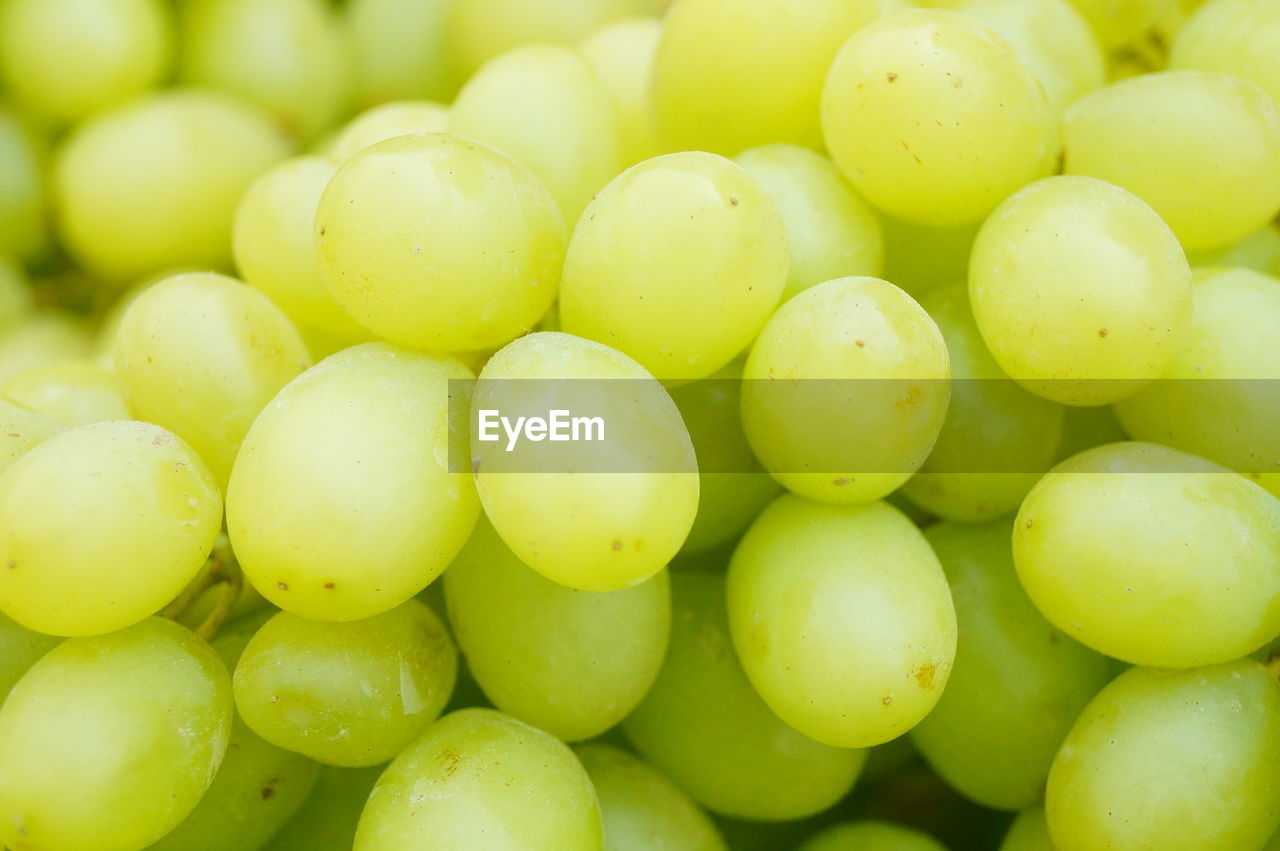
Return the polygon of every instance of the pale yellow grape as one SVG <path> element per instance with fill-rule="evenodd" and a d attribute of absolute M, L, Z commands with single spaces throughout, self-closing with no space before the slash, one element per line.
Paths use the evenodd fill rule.
<path fill-rule="evenodd" d="M 0 384 L 28 369 L 60 360 L 84 357 L 90 354 L 92 339 L 85 323 L 78 317 L 58 311 L 42 311 L 27 315 L 21 322 L 0 332 Z"/>
<path fill-rule="evenodd" d="M 434 350 L 467 351 L 500 345 L 531 328 L 553 301 L 564 254 L 564 226 L 552 195 L 529 171 L 491 148 L 453 135 L 442 133 L 391 139 L 360 152 L 341 167 L 322 196 L 315 219 L 320 266 L 332 294 L 357 321 L 376 334 L 402 344 Z"/>
<path fill-rule="evenodd" d="M 589 206 L 574 233 L 565 264 L 560 301 L 560 320 L 566 332 L 605 342 L 631 356 L 662 381 L 681 381 L 702 378 L 720 369 L 749 344 L 777 304 L 788 278 L 788 242 L 783 217 L 763 186 L 744 169 L 712 153 L 688 152 L 653 158 L 633 167 L 610 182 Z"/>
<path fill-rule="evenodd" d="M 281 828 L 263 848 L 269 851 L 350 851 L 361 812 L 373 786 L 383 771 L 384 766 L 353 769 L 321 766 L 319 775 L 312 791 L 294 818 Z"/>
<path fill-rule="evenodd" d="M 994 519 L 1016 509 L 1038 478 L 1053 465 L 1063 426 L 1064 408 L 1026 391 L 1007 378 L 991 356 L 972 317 L 965 288 L 961 285 L 928 292 L 920 301 L 942 332 L 948 350 L 953 378 L 947 416 L 937 440 L 919 472 L 908 481 L 902 491 L 919 506 L 941 517 L 970 522 Z"/>
<path fill-rule="evenodd" d="M 934 288 L 964 283 L 967 279 L 970 251 L 978 230 L 978 223 L 952 228 L 932 228 L 884 216 L 882 222 L 885 250 L 884 278 L 894 283 L 917 299 Z"/>
<path fill-rule="evenodd" d="M 670 626 L 669 582 L 664 571 L 641 583 L 623 590 L 601 593 L 580 591 L 555 583 L 523 564 L 501 540 L 489 522 L 481 518 L 468 544 L 443 574 L 449 621 L 472 675 L 496 707 L 565 741 L 579 741 L 598 735 L 621 721 L 643 697 L 663 663 Z"/>
<path fill-rule="evenodd" d="M 936 707 L 910 734 L 917 749 L 950 785 L 984 806 L 1013 810 L 1028 806 L 1040 800 L 1052 760 L 1079 712 L 1114 673 L 1110 661 L 1063 635 L 1040 615 L 1020 585 L 1014 568 L 1010 544 L 1011 521 L 1007 518 L 980 525 L 938 523 L 923 532 L 940 560 L 950 585 L 958 623 L 957 653 L 951 675 Z"/>
<path fill-rule="evenodd" d="M 193 578 L 209 553 L 221 524 L 222 498 L 206 466 L 183 441 L 158 426 L 135 422 L 109 422 L 80 427 L 46 439 L 11 465 L 0 482 L 0 610 L 28 628 L 59 635 L 92 635 L 122 628 L 155 613 Z"/>
<path fill-rule="evenodd" d="M 552 45 L 531 45 L 512 50 L 485 64 L 463 87 L 450 109 L 448 131 L 488 144 L 530 169 L 553 195 L 567 224 L 572 225 L 595 194 L 623 167 L 621 130 L 609 91 L 582 55 L 573 49 Z"/>
<path fill-rule="evenodd" d="M 811 0 L 802 4 L 781 0 L 680 0 L 667 15 L 653 68 L 652 85 L 653 104 L 664 143 L 678 149 L 705 150 L 732 156 L 747 148 L 779 141 L 820 149 L 819 100 L 826 73 L 845 39 L 877 15 L 875 0 Z"/>
<path fill-rule="evenodd" d="M 1069 173 L 1090 175 L 1121 186 L 1146 201 L 1167 222 L 1187 250 L 1209 249 L 1235 242 L 1268 223 L 1280 209 L 1280 111 L 1264 91 L 1246 80 L 1217 72 L 1175 71 L 1145 75 L 1111 85 L 1077 102 L 1064 117 L 1065 170 Z M 1199 175 L 1195 181 L 1186 180 L 1188 174 Z"/>
<path fill-rule="evenodd" d="M 254 178 L 288 153 L 288 142 L 267 115 L 227 94 L 190 90 L 170 90 L 103 113 L 78 127 L 64 144 L 56 164 L 55 185 L 61 233 L 69 252 L 90 272 L 113 281 L 131 280 L 147 273 L 183 266 L 227 267 L 230 259 L 230 235 L 233 213 L 240 196 Z"/>
<path fill-rule="evenodd" d="M 1280 276 L 1280 228 L 1273 223 L 1269 223 L 1233 244 L 1221 249 L 1187 253 L 1192 267 L 1237 266 L 1248 268 L 1275 276 Z"/>
<path fill-rule="evenodd" d="M 456 91 L 459 79 L 445 27 L 448 12 L 454 4 L 445 0 L 351 0 L 347 4 L 347 19 L 354 55 L 354 68 L 358 99 L 363 106 L 371 106 L 393 100 L 424 98 L 448 101 Z"/>
<path fill-rule="evenodd" d="M 1070 0 L 1093 29 L 1102 46 L 1108 50 L 1120 47 L 1136 40 L 1154 26 L 1164 7 L 1164 0 Z"/>
<path fill-rule="evenodd" d="M 621 149 L 621 165 L 629 166 L 664 152 L 665 148 L 659 140 L 650 92 L 650 78 L 652 63 L 662 31 L 662 22 L 654 18 L 636 16 L 597 29 L 581 42 L 579 49 L 606 88 L 612 100 L 617 118 Z"/>
<path fill-rule="evenodd" d="M 480 508 L 470 476 L 449 472 L 448 381 L 470 379 L 470 372 L 455 362 L 377 342 L 352 347 L 319 363 L 287 386 L 259 415 L 243 444 L 228 490 L 227 517 L 231 542 L 247 578 L 274 604 L 301 616 L 326 620 L 355 620 L 390 610 L 414 595 L 441 572 L 465 542 Z"/>
<path fill-rule="evenodd" d="M 6 255 L 0 249 L 0 332 L 11 328 L 30 315 L 33 305 L 33 301 L 26 275 L 21 265 L 15 260 Z"/>
<path fill-rule="evenodd" d="M 409 851 L 426 847 L 441 851 L 567 851 L 603 851 L 601 815 L 596 795 L 585 770 L 569 748 L 551 736 L 490 709 L 464 709 L 442 718 L 393 762 L 378 781 L 362 814 L 354 845 L 355 851 Z"/>
<path fill-rule="evenodd" d="M 182 10 L 181 78 L 189 84 L 223 89 L 242 96 L 274 114 L 296 137 L 307 140 L 335 122 L 345 110 L 348 97 L 351 52 L 346 30 L 335 11 L 323 0 L 188 0 Z"/>
<path fill-rule="evenodd" d="M 1184 253 L 1172 231 L 1149 206 L 1130 192 L 1090 176 L 1056 176 L 1034 183 L 1007 199 L 981 227 L 971 255 L 969 285 L 973 314 L 992 355 L 1004 371 L 1029 390 L 1054 401 L 1075 405 L 1102 405 L 1130 396 L 1166 370 L 1183 344 L 1191 310 L 1191 276 Z"/>
<path fill-rule="evenodd" d="M 173 13 L 168 3 L 158 0 L 9 0 L 0 6 L 0 76 L 9 94 L 27 109 L 57 121 L 78 121 L 97 111 L 133 97 L 159 84 L 169 69 L 173 48 Z"/>
<path fill-rule="evenodd" d="M 1054 847 L 1082 851 L 1125 848 L 1157 848 L 1167 851 L 1260 848 L 1280 823 L 1280 812 L 1275 803 L 1280 787 L 1280 689 L 1271 673 L 1254 660 L 1241 660 L 1217 666 L 1175 671 L 1136 667 L 1124 673 L 1099 693 L 1080 716 L 1056 758 L 1048 782 L 1045 812 Z"/>
<path fill-rule="evenodd" d="M 1051 107 L 1058 113 L 1078 98 L 1104 85 L 1106 70 L 1103 52 L 1088 23 L 1070 0 L 963 0 L 954 8 L 990 27 L 1011 45 L 1041 84 Z"/>
<path fill-rule="evenodd" d="M 1065 462 L 1046 475 L 1022 503 L 1014 530 L 1013 549 L 1019 578 L 1044 616 L 1067 634 L 1098 651 L 1134 664 L 1183 667 L 1227 661 L 1248 654 L 1280 635 L 1280 501 L 1254 483 L 1205 459 L 1153 444 L 1126 442 L 1091 449 Z"/>
<path fill-rule="evenodd" d="M 1020 812 L 1003 838 L 999 851 L 1054 851 L 1048 832 L 1044 808 L 1041 803 Z"/>
<path fill-rule="evenodd" d="M 483 368 L 472 402 L 474 410 L 494 410 L 507 417 L 529 414 L 546 416 L 549 409 L 569 410 L 571 415 L 600 417 L 605 423 L 604 443 L 569 442 L 564 465 L 541 466 L 539 451 L 550 444 L 525 442 L 508 453 L 505 441 L 482 442 L 473 434 L 470 453 L 480 499 L 494 528 L 521 561 L 553 581 L 586 591 L 615 591 L 640 583 L 662 569 L 681 547 L 697 512 L 699 490 L 695 454 L 677 408 L 663 387 L 637 362 L 610 347 L 560 332 L 540 332 L 518 339 L 494 355 Z M 586 454 L 594 446 L 600 446 L 599 454 Z M 586 390 L 573 390 L 577 379 Z"/>
<path fill-rule="evenodd" d="M 1275 102 L 1280 103 L 1280 8 L 1271 0 L 1214 0 L 1203 5 L 1180 30 L 1173 42 L 1169 60 L 1171 68 L 1222 71 L 1247 79 L 1266 90 Z"/>
<path fill-rule="evenodd" d="M 609 851 L 724 851 L 726 845 L 708 816 L 663 774 L 640 759 L 618 748 L 602 743 L 590 743 L 575 749 L 590 777 L 598 795 L 604 821 L 605 847 Z"/>
<path fill-rule="evenodd" d="M 332 145 L 329 155 L 336 162 L 341 163 L 373 144 L 403 135 L 422 134 L 445 131 L 448 123 L 449 108 L 441 103 L 425 100 L 406 100 L 382 104 L 371 108 L 354 118 L 339 132 Z"/>
<path fill-rule="evenodd" d="M 338 166 L 322 157 L 305 156 L 287 160 L 268 171 L 252 183 L 238 204 L 233 223 L 232 244 L 236 265 L 245 281 L 263 292 L 300 326 L 319 330 L 348 344 L 369 339 L 372 335 L 356 322 L 336 301 L 320 271 L 314 233 L 314 218 L 321 197 Z"/>
<path fill-rule="evenodd" d="M 757 518 L 735 550 L 727 580 L 728 613 L 734 643 L 749 678 L 767 704 L 789 725 L 821 742 L 838 747 L 866 747 L 889 741 L 913 727 L 934 707 L 946 686 L 956 650 L 956 616 L 945 576 L 934 553 L 917 528 L 898 510 L 882 502 L 864 506 L 828 506 L 788 494 L 775 501 Z"/>
<path fill-rule="evenodd" d="M 720 573 L 682 571 L 672 574 L 673 608 L 671 647 L 659 677 L 640 706 L 623 722 L 622 729 L 636 750 L 697 802 L 720 814 L 767 821 L 796 819 L 825 810 L 849 792 L 866 759 L 866 751 L 830 747 L 809 739 L 786 724 L 763 702 L 742 670 L 731 642 L 725 606 L 724 579 Z"/>
<path fill-rule="evenodd" d="M 825 829 L 801 845 L 798 851 L 947 851 L 944 845 L 924 832 L 909 827 L 888 822 L 867 820 L 838 824 Z"/>
<path fill-rule="evenodd" d="M 863 277 L 837 279 L 806 289 L 775 312 L 753 346 L 743 373 L 742 415 L 746 435 L 764 467 L 789 490 L 812 499 L 838 503 L 870 502 L 883 497 L 907 481 L 926 459 L 943 426 L 949 395 L 949 359 L 943 336 L 923 308 L 902 291 L 883 280 Z"/>
<path fill-rule="evenodd" d="M 0 399 L 0 473 L 2 473 L 20 457 L 35 446 L 65 429 L 65 424 L 46 415 L 29 409 L 5 399 Z"/>
<path fill-rule="evenodd" d="M 61 642 L 61 638 L 44 634 L 29 630 L 0 613 L 0 705 L 2 705 L 10 690 L 32 666 L 51 649 Z"/>
<path fill-rule="evenodd" d="M 532 43 L 573 45 L 603 25 L 627 18 L 656 12 L 654 0 L 546 0 L 533 4 L 523 0 L 468 0 L 452 3 L 445 31 L 461 71 L 469 75 L 489 60 L 517 47 Z"/>
<path fill-rule="evenodd" d="M 837 55 L 823 88 L 821 109 L 824 138 L 834 160 L 863 197 L 887 213 L 914 222 L 940 227 L 961 225 L 982 219 L 1010 192 L 1055 170 L 1059 134 L 1054 112 L 1031 69 L 996 32 L 976 20 L 945 9 L 907 10 L 875 20 L 855 33 Z"/>
<path fill-rule="evenodd" d="M 58 849 L 68 851 L 135 851 L 162 837 L 189 813 L 211 783 L 227 746 L 232 719 L 231 691 L 227 673 L 215 653 L 191 632 L 169 620 L 153 618 L 112 634 L 64 641 L 31 668 L 0 707 L 0 842 L 14 849 Z"/>
<path fill-rule="evenodd" d="M 115 371 L 124 386 L 129 408 L 139 418 L 162 425 L 187 440 L 207 463 L 221 487 L 225 487 L 240 445 L 258 413 L 283 386 L 309 365 L 310 357 L 294 325 L 264 294 L 238 281 L 215 273 L 187 273 L 168 278 L 148 288 L 130 306 L 121 321 L 114 349 Z"/>
<path fill-rule="evenodd" d="M 329 764 L 352 767 L 382 764 L 402 751 L 438 717 L 453 690 L 457 668 L 457 651 L 441 619 L 421 602 L 413 599 L 371 618 L 340 623 L 310 620 L 285 612 L 278 613 L 251 638 L 234 670 L 234 692 L 238 711 L 250 729 L 270 743 Z"/>
<path fill-rule="evenodd" d="M 5 109 L 0 109 L 0 251 L 11 252 L 20 258 L 30 261 L 41 257 L 47 252 L 49 239 L 47 216 L 48 202 L 43 148 L 36 137 L 17 116 Z"/>
<path fill-rule="evenodd" d="M 41 413 L 73 427 L 102 421 L 131 419 L 124 398 L 121 382 L 111 371 L 89 358 L 57 361 L 25 370 L 0 386 L 0 395 L 30 410 Z"/>
<path fill-rule="evenodd" d="M 821 282 L 844 276 L 881 276 L 884 250 L 880 221 L 874 210 L 854 192 L 829 159 L 796 145 L 774 144 L 743 151 L 734 161 L 755 177 L 775 201 L 784 220 L 790 248 L 789 275 L 782 297 L 784 301 L 802 290 Z"/>
<path fill-rule="evenodd" d="M 1280 353 L 1280 340 L 1274 332 L 1280 325 L 1280 279 L 1244 269 L 1211 268 L 1195 270 L 1192 319 L 1186 341 L 1168 370 L 1142 392 L 1118 404 L 1115 409 L 1126 431 L 1136 439 L 1161 443 L 1210 459 L 1255 478 L 1274 493 L 1280 494 Z"/>

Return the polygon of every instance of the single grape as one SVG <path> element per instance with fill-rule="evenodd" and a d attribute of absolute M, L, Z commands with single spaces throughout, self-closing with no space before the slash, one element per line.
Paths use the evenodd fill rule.
<path fill-rule="evenodd" d="M 999 851 L 1055 851 L 1049 835 L 1043 804 L 1039 804 L 1021 811 L 1011 825 L 1000 846 Z"/>
<path fill-rule="evenodd" d="M 0 333 L 0 385 L 24 371 L 57 361 L 88 356 L 92 346 L 92 339 L 86 325 L 80 318 L 58 311 L 41 311 L 30 315 L 23 320 Z"/>
<path fill-rule="evenodd" d="M 1161 0 L 1069 0 L 1088 22 L 1104 48 L 1110 50 L 1123 46 L 1136 40 L 1150 29 L 1156 22 L 1164 4 Z"/>
<path fill-rule="evenodd" d="M 44 149 L 38 136 L 30 130 L 18 116 L 5 109 L 0 109 L 0 251 L 9 252 L 26 261 L 41 259 L 48 251 L 48 202 L 44 163 Z"/>
<path fill-rule="evenodd" d="M 1226 72 L 1247 79 L 1266 90 L 1274 101 L 1280 104 L 1280 8 L 1271 0 L 1214 0 L 1203 5 L 1178 32 L 1173 42 L 1169 58 L 1170 67 L 1177 69 L 1195 69 Z"/>
<path fill-rule="evenodd" d="M 29 630 L 0 613 L 0 705 L 2 705 L 12 687 L 20 680 L 27 670 L 50 650 L 58 645 L 62 639 Z"/>
<path fill-rule="evenodd" d="M 0 399 L 0 475 L 23 455 L 37 445 L 64 430 L 65 424 L 46 415 L 29 409 L 6 399 Z"/>
<path fill-rule="evenodd" d="M 445 29 L 447 14 L 454 4 L 445 0 L 350 0 L 346 4 L 347 23 L 350 35 L 358 100 L 363 106 L 373 106 L 394 100 L 424 98 L 442 101 L 450 100 L 456 91 L 460 81 Z"/>
<path fill-rule="evenodd" d="M 1243 267 L 1274 276 L 1280 276 L 1280 228 L 1270 222 L 1237 242 L 1222 249 L 1189 253 L 1188 258 L 1193 268 L 1200 267 Z"/>
<path fill-rule="evenodd" d="M 329 151 L 329 158 L 340 164 L 361 151 L 379 142 L 404 135 L 444 132 L 448 126 L 449 108 L 438 102 L 426 100 L 404 100 L 380 104 L 367 110 L 354 118 L 337 134 Z"/>
<path fill-rule="evenodd" d="M 837 824 L 822 831 L 804 843 L 797 851 L 946 851 L 945 846 L 927 834 L 912 828 L 887 822 L 867 820 Z"/>
<path fill-rule="evenodd" d="M 1123 430 L 1112 406 L 1085 407 L 1069 406 L 1065 409 L 1061 439 L 1054 457 L 1055 464 L 1065 460 L 1088 449 L 1107 444 L 1127 440 L 1127 435 Z"/>
<path fill-rule="evenodd" d="M 33 298 L 29 282 L 21 265 L 15 260 L 5 254 L 0 247 L 0 332 L 15 327 L 31 316 L 33 309 Z"/>
<path fill-rule="evenodd" d="M 666 148 L 660 142 L 651 103 L 650 82 L 652 64 L 663 29 L 662 21 L 648 17 L 634 17 L 601 27 L 581 42 L 579 49 L 609 93 L 616 113 L 621 150 L 620 167 L 629 166 L 666 152 Z"/>
<path fill-rule="evenodd" d="M 372 788 L 386 766 L 379 766 L 355 769 L 322 766 L 312 791 L 294 818 L 284 825 L 264 847 L 264 851 L 351 851 L 358 821 Z"/>
<path fill-rule="evenodd" d="M 980 223 L 951 228 L 937 228 L 915 224 L 888 216 L 881 216 L 885 247 L 884 278 L 894 283 L 916 298 L 921 298 L 932 289 L 966 283 L 971 249 Z"/>
<path fill-rule="evenodd" d="M 102 421 L 129 419 L 121 382 L 110 370 L 87 358 L 55 361 L 25 370 L 6 381 L 0 389 L 0 395 L 32 411 L 40 413 L 72 426 L 85 425 Z"/>

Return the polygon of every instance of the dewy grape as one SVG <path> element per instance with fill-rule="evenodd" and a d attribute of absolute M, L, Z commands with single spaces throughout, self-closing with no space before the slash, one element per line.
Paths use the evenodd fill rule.
<path fill-rule="evenodd" d="M 0 0 L 0 851 L 1280 851 L 1280 0 Z"/>

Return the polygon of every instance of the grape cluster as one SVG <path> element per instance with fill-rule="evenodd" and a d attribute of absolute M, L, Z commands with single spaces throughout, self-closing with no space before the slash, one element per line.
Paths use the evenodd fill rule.
<path fill-rule="evenodd" d="M 0 850 L 13 851 L 1187 851 L 1280 848 L 1280 0 L 0 0 Z M 574 412 L 572 440 L 531 415 Z M 508 431 L 490 439 L 475 418 L 487 412 Z"/>

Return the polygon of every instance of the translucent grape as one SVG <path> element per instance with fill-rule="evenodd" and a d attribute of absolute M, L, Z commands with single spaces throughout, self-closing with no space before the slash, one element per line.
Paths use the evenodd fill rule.
<path fill-rule="evenodd" d="M 376 342 L 350 348 L 319 363 L 290 384 L 262 411 L 246 438 L 228 488 L 227 517 L 231 542 L 247 578 L 273 603 L 298 615 L 325 620 L 354 620 L 384 612 L 407 600 L 440 574 L 467 539 L 480 508 L 470 476 L 448 472 L 448 381 L 471 377 L 458 363 Z"/>
<path fill-rule="evenodd" d="M 440 103 L 427 100 L 405 100 L 381 104 L 362 113 L 348 123 L 334 140 L 328 156 L 340 163 L 378 142 L 404 135 L 440 132 L 447 130 L 449 108 Z"/>
<path fill-rule="evenodd" d="M 1010 544 L 1011 523 L 1007 519 L 974 526 L 945 523 L 929 526 L 924 533 L 946 572 L 957 614 L 958 636 L 955 663 L 945 690 L 933 711 L 911 731 L 913 743 L 946 781 L 983 806 L 1017 810 L 1040 800 L 1053 757 L 1080 711 L 1113 674 L 1110 661 L 1070 639 L 1046 622 L 1027 597 L 1015 574 Z"/>
<path fill-rule="evenodd" d="M 109 370 L 88 358 L 57 361 L 27 369 L 5 382 L 0 390 L 4 397 L 30 410 L 44 414 L 66 424 L 75 426 L 110 420 L 125 420 L 130 418 L 123 396 L 121 383 Z"/>
<path fill-rule="evenodd" d="M 77 318 L 65 313 L 49 311 L 30 315 L 22 321 L 0 333 L 0 385 L 26 370 L 61 360 L 86 356 L 90 353 L 92 342 L 86 325 Z"/>
<path fill-rule="evenodd" d="M 866 758 L 865 751 L 828 747 L 804 736 L 778 718 L 761 699 L 739 665 L 730 638 L 725 606 L 724 579 L 719 573 L 673 572 L 672 632 L 670 650 L 656 682 L 640 706 L 622 723 L 623 730 L 639 752 L 700 804 L 719 813 L 756 820 L 784 820 L 800 818 L 826 809 L 848 793 Z"/>
<path fill-rule="evenodd" d="M 1189 252 L 1188 259 L 1193 267 L 1237 266 L 1251 269 L 1275 276 L 1280 276 L 1280 228 L 1271 223 L 1260 228 L 1241 240 L 1224 248 L 1209 251 Z"/>
<path fill-rule="evenodd" d="M 1043 805 L 1036 805 L 1020 812 L 1006 834 L 998 851 L 1054 851 L 1049 834 Z"/>
<path fill-rule="evenodd" d="M 1165 371 L 1182 345 L 1191 310 L 1190 271 L 1181 248 L 1166 224 L 1144 202 L 1123 189 L 1091 177 L 1060 176 L 1040 181 L 1009 197 L 982 227 L 972 250 L 969 284 L 975 319 L 994 358 L 1009 375 L 1032 392 L 1061 403 L 1079 405 L 1105 404 L 1129 396 Z"/>
<path fill-rule="evenodd" d="M 1169 60 L 1172 68 L 1223 71 L 1251 81 L 1268 92 L 1274 101 L 1280 104 L 1280 10 L 1271 0 L 1216 0 L 1203 5 L 1179 31 L 1173 42 Z"/>
<path fill-rule="evenodd" d="M 787 488 L 809 498 L 838 503 L 869 502 L 885 496 L 907 481 L 928 455 L 943 425 L 949 394 L 949 360 L 943 336 L 925 311 L 905 293 L 885 281 L 872 278 L 842 278 L 807 289 L 784 304 L 771 318 L 751 349 L 743 375 L 742 415 L 746 434 L 761 463 Z"/>
<path fill-rule="evenodd" d="M 29 630 L 0 613 L 0 705 L 2 705 L 10 690 L 22 677 L 26 671 L 50 650 L 62 641 L 59 637 L 51 636 Z"/>
<path fill-rule="evenodd" d="M 154 614 L 194 577 L 211 549 L 223 515 L 220 494 L 205 465 L 183 441 L 158 426 L 134 422 L 110 422 L 86 426 L 51 437 L 22 456 L 0 477 L 0 610 L 26 627 L 51 634 L 85 636 L 121 629 Z"/>
<path fill-rule="evenodd" d="M 312 791 L 294 818 L 284 825 L 263 848 L 267 851 L 350 851 L 359 818 L 372 788 L 386 766 L 343 768 L 322 765 Z"/>
<path fill-rule="evenodd" d="M 1088 22 L 1104 48 L 1113 49 L 1136 40 L 1154 25 L 1164 5 L 1161 0 L 1069 0 Z"/>
<path fill-rule="evenodd" d="M 1029 494 L 1018 514 L 1012 542 L 1018 575 L 1031 598 L 1048 620 L 1074 638 L 1106 654 L 1136 664 L 1183 667 L 1227 661 L 1250 653 L 1280 634 L 1280 503 L 1257 485 L 1206 460 L 1155 444 L 1115 443 L 1087 451 L 1054 468 Z"/>
<path fill-rule="evenodd" d="M 1177 851 L 1210 848 L 1259 848 L 1275 830 L 1280 817 L 1275 801 L 1280 791 L 1280 762 L 1274 756 L 1280 745 L 1280 687 L 1265 668 L 1248 659 L 1212 667 L 1178 671 L 1137 668 L 1125 672 L 1099 693 L 1079 717 L 1054 763 L 1047 786 L 1046 815 L 1054 847 L 1084 850 L 1147 847 Z"/>
<path fill-rule="evenodd" d="M 160 838 L 182 820 L 209 786 L 226 750 L 232 717 L 231 687 L 224 667 L 210 648 L 181 626 L 165 619 L 150 619 L 116 633 L 62 642 L 31 668 L 0 707 L 0 842 L 14 849 L 94 849 L 98 851 L 134 851 Z"/>
<path fill-rule="evenodd" d="M 9 252 L 27 261 L 39 259 L 48 249 L 47 195 L 43 151 L 34 135 L 14 114 L 0 108 L 0 251 Z"/>
<path fill-rule="evenodd" d="M 1273 219 L 1280 207 L 1280 112 L 1265 91 L 1244 80 L 1217 72 L 1177 71 L 1139 76 L 1110 86 L 1079 101 L 1064 116 L 1065 171 L 1104 179 L 1136 194 L 1161 215 L 1188 250 L 1216 248 L 1237 241 Z M 1189 183 L 1181 176 L 1194 172 L 1201 177 Z"/>
<path fill-rule="evenodd" d="M 633 709 L 651 685 L 665 654 L 670 625 L 669 587 L 665 571 L 629 589 L 605 593 L 580 592 L 547 579 L 525 565 L 510 551 L 488 522 L 481 519 L 467 545 L 443 575 L 450 622 L 470 670 L 496 708 L 569 742 L 590 738 L 615 725 Z"/>
<path fill-rule="evenodd" d="M 89 271 L 113 281 L 130 280 L 152 272 L 178 267 L 204 266 L 224 269 L 230 261 L 230 232 L 234 208 L 242 192 L 259 173 L 287 155 L 287 141 L 264 113 L 229 96 L 210 92 L 175 90 L 145 98 L 101 114 L 78 127 L 64 144 L 56 164 L 55 186 L 62 236 L 70 253 Z"/>
<path fill-rule="evenodd" d="M 512 50 L 488 62 L 464 85 L 451 109 L 448 124 L 449 131 L 488 144 L 510 156 L 538 177 L 555 198 L 566 223 L 572 226 L 591 199 L 622 167 L 621 132 L 609 91 L 582 55 L 572 49 L 551 45 L 529 45 Z"/>
<path fill-rule="evenodd" d="M 798 4 L 780 0 L 681 0 L 667 16 L 653 71 L 652 88 L 655 112 L 665 141 L 678 148 L 734 155 L 744 149 L 773 142 L 787 142 L 814 148 L 821 148 L 818 104 L 825 74 L 840 47 L 851 34 L 877 14 L 875 0 L 819 0 Z"/>
<path fill-rule="evenodd" d="M 600 809 L 592 785 L 580 762 L 566 746 L 549 735 L 490 709 L 466 709 L 450 714 L 428 728 L 427 732 L 391 764 L 376 784 L 359 822 L 354 851 L 407 851 L 427 845 L 440 851 L 468 851 L 481 847 L 495 851 L 601 851 L 603 845 Z"/>
<path fill-rule="evenodd" d="M 893 282 L 914 297 L 919 298 L 932 289 L 966 282 L 971 248 L 978 229 L 977 224 L 951 228 L 932 228 L 884 216 L 882 222 L 885 246 L 885 279 Z"/>
<path fill-rule="evenodd" d="M 309 353 L 292 323 L 266 296 L 236 280 L 213 273 L 189 273 L 168 278 L 147 289 L 130 306 L 121 321 L 114 348 L 115 369 L 125 389 L 130 410 L 139 418 L 165 426 L 189 442 L 209 465 L 220 486 L 225 488 L 235 457 L 251 424 L 270 399 L 310 363 Z"/>
<path fill-rule="evenodd" d="M 945 851 L 945 846 L 927 834 L 909 827 L 880 821 L 859 821 L 834 825 L 824 830 L 804 843 L 797 851 Z"/>
<path fill-rule="evenodd" d="M 997 33 L 976 20 L 947 10 L 910 10 L 879 18 L 856 32 L 839 52 L 825 82 L 821 107 L 824 138 L 835 162 L 867 200 L 894 216 L 930 226 L 957 226 L 982 219 L 1010 192 L 1053 171 L 1058 150 L 1058 125 L 1042 88 L 1025 63 Z"/>
<path fill-rule="evenodd" d="M 321 270 L 338 302 L 363 326 L 395 342 L 434 350 L 467 351 L 499 345 L 529 329 L 553 301 L 564 252 L 564 229 L 553 198 L 530 172 L 488 147 L 446 133 L 390 139 L 357 154 L 340 168 L 321 198 L 315 221 Z"/>
<path fill-rule="evenodd" d="M 360 104 L 370 106 L 393 100 L 425 98 L 445 101 L 451 99 L 459 83 L 454 57 L 446 40 L 445 23 L 449 9 L 455 4 L 441 0 L 348 0 L 347 18 L 354 55 L 354 68 Z"/>
<path fill-rule="evenodd" d="M 629 169 L 609 183 L 591 203 L 573 235 L 565 264 L 559 315 L 565 331 L 616 346 L 662 380 L 682 381 L 705 377 L 720 369 L 751 342 L 777 303 L 787 281 L 788 243 L 782 216 L 764 188 L 742 168 L 713 154 L 690 152 L 653 158 Z"/>
<path fill-rule="evenodd" d="M 578 46 L 611 96 L 617 118 L 621 149 L 621 166 L 629 166 L 664 152 L 665 148 L 660 143 L 651 101 L 650 88 L 651 67 L 662 31 L 662 22 L 654 18 L 638 17 L 625 20 L 597 29 Z"/>
<path fill-rule="evenodd" d="M 19 458 L 36 445 L 64 430 L 65 424 L 45 415 L 4 399 L 0 399 L 0 475 Z"/>
<path fill-rule="evenodd" d="M 802 290 L 821 282 L 844 276 L 880 276 L 883 265 L 883 241 L 879 219 L 871 207 L 856 194 L 829 160 L 807 149 L 791 145 L 777 144 L 750 149 L 738 155 L 734 160 L 756 178 L 776 202 L 786 227 L 790 249 L 789 275 L 782 297 L 783 302 Z"/>

